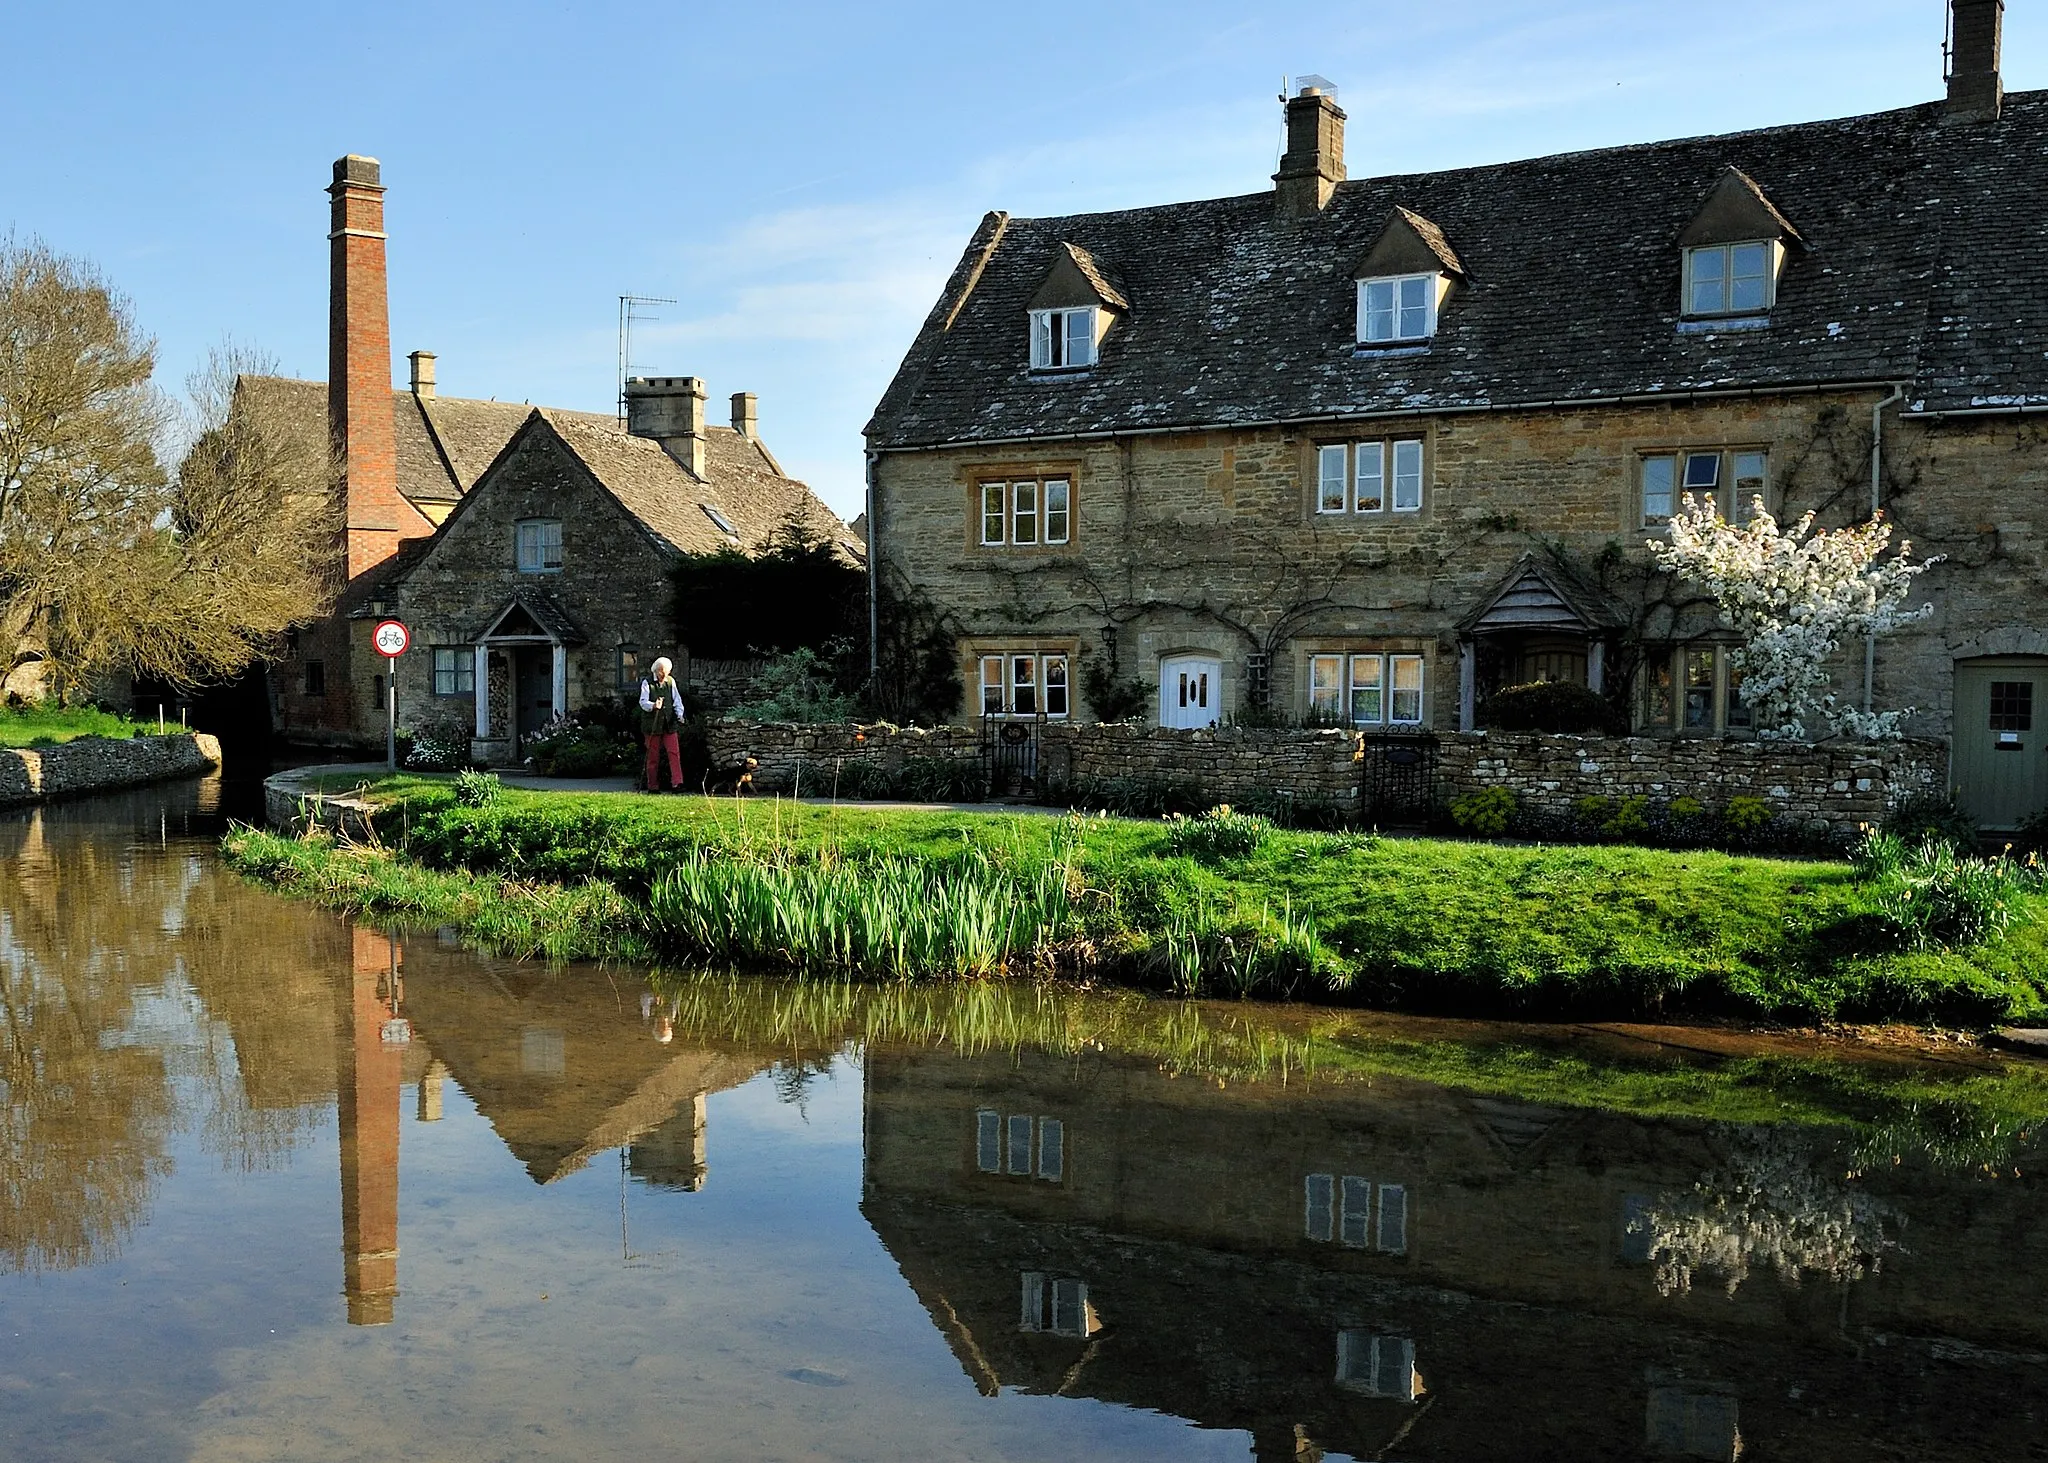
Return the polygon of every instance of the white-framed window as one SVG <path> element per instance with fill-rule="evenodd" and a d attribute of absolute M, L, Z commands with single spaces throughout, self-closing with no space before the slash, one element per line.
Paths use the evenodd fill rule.
<path fill-rule="evenodd" d="M 1434 333 L 1443 278 L 1438 272 L 1363 279 L 1358 284 L 1358 340 L 1366 345 L 1427 341 Z"/>
<path fill-rule="evenodd" d="M 1414 1344 L 1411 1338 L 1371 1333 L 1362 1329 L 1345 1328 L 1338 1330 L 1336 1384 L 1367 1396 L 1414 1402 L 1422 1390 L 1416 1369 Z"/>
<path fill-rule="evenodd" d="M 1399 1256 L 1407 1252 L 1408 1203 L 1405 1185 L 1372 1182 L 1368 1177 L 1319 1173 L 1307 1175 L 1304 1181 L 1304 1233 L 1309 1240 L 1324 1243 L 1337 1242 L 1353 1248 L 1370 1249 Z"/>
<path fill-rule="evenodd" d="M 1772 241 L 1695 246 L 1685 250 L 1684 313 L 1690 316 L 1761 314 L 1773 305 L 1778 245 Z"/>
<path fill-rule="evenodd" d="M 1074 510 L 1072 481 L 1064 476 L 1039 479 L 982 482 L 979 491 L 980 543 L 985 546 L 1056 547 L 1070 543 Z"/>
<path fill-rule="evenodd" d="M 470 646 L 434 646 L 431 651 L 433 686 L 433 693 L 437 696 L 474 695 L 474 652 Z"/>
<path fill-rule="evenodd" d="M 1067 369 L 1091 366 L 1096 363 L 1097 311 L 1095 307 L 1060 308 L 1030 311 L 1031 344 L 1030 363 L 1033 370 Z"/>
<path fill-rule="evenodd" d="M 1077 1278 L 1053 1276 L 1042 1272 L 1026 1271 L 1021 1273 L 1020 1330 L 1027 1332 L 1082 1338 L 1093 1335 L 1102 1325 L 1089 1299 L 1087 1283 Z"/>
<path fill-rule="evenodd" d="M 1050 1116 L 1023 1114 L 1006 1115 L 991 1109 L 980 1109 L 975 1113 L 977 1167 L 980 1172 L 1063 1183 L 1066 1152 L 1064 1121 Z"/>
<path fill-rule="evenodd" d="M 1324 724 L 1385 725 L 1419 725 L 1424 719 L 1424 657 L 1418 654 L 1391 654 L 1376 652 L 1329 652 L 1310 655 L 1308 710 L 1311 720 Z"/>
<path fill-rule="evenodd" d="M 1725 520 L 1740 525 L 1750 521 L 1760 500 L 1769 509 L 1768 452 L 1759 446 L 1658 451 L 1643 454 L 1637 461 L 1641 521 L 1647 528 L 1667 523 L 1684 495 L 1711 503 Z"/>
<path fill-rule="evenodd" d="M 562 524 L 560 520 L 534 519 L 519 521 L 516 526 L 516 560 L 519 571 L 535 573 L 560 571 L 563 566 Z"/>
<path fill-rule="evenodd" d="M 1696 643 L 1649 649 L 1643 661 L 1642 720 L 1647 730 L 1702 736 L 1748 733 L 1754 729 L 1754 713 L 1741 696 L 1741 674 L 1732 661 L 1732 645 Z"/>
<path fill-rule="evenodd" d="M 1424 451 L 1421 437 L 1404 437 L 1317 445 L 1317 512 L 1324 514 L 1400 512 L 1419 512 L 1423 503 Z"/>
<path fill-rule="evenodd" d="M 981 706 L 984 715 L 1035 716 L 1042 713 L 1050 718 L 1066 718 L 1070 713 L 1069 657 L 1064 653 L 1014 652 L 991 652 L 980 657 Z"/>

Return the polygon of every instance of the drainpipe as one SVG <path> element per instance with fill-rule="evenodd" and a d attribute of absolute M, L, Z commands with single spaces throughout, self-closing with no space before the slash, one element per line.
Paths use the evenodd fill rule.
<path fill-rule="evenodd" d="M 870 645 L 869 664 L 870 695 L 874 695 L 874 684 L 879 674 L 878 607 L 877 496 L 878 452 L 870 450 L 865 453 L 865 488 L 866 552 L 868 576 L 868 612 Z"/>
<path fill-rule="evenodd" d="M 1872 426 L 1870 512 L 1873 519 L 1882 511 L 1881 474 L 1882 461 L 1881 418 L 1884 409 L 1901 401 L 1905 391 L 1904 385 L 1894 385 L 1888 394 L 1874 404 L 1871 412 Z M 1863 699 L 1863 711 L 1869 715 L 1874 707 L 1875 635 L 1866 633 Z"/>

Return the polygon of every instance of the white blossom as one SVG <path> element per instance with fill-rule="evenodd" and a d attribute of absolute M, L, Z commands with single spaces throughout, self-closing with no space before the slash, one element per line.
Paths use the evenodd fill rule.
<path fill-rule="evenodd" d="M 1804 740 L 1807 718 L 1816 713 L 1837 733 L 1873 740 L 1896 738 L 1910 709 L 1869 713 L 1834 696 L 1826 666 L 1845 638 L 1882 635 L 1932 614 L 1932 604 L 1905 608 L 1912 581 L 1940 559 L 1912 562 L 1909 543 L 1901 540 L 1892 559 L 1880 561 L 1892 534 L 1881 513 L 1864 524 L 1832 530 L 1816 529 L 1811 511 L 1790 527 L 1782 529 L 1758 498 L 1748 523 L 1736 526 L 1721 518 L 1714 503 L 1687 495 L 1669 525 L 1669 541 L 1651 540 L 1648 545 L 1658 566 L 1697 582 L 1715 599 L 1723 622 L 1743 638 L 1729 660 L 1740 676 L 1742 701 L 1753 709 L 1760 736 Z"/>

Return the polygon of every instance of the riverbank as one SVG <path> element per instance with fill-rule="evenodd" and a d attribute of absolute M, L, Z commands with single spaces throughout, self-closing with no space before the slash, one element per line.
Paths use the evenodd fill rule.
<path fill-rule="evenodd" d="M 456 925 L 484 945 L 547 956 L 735 962 L 790 970 L 900 979 L 971 973 L 1037 973 L 1193 994 L 1253 995 L 1456 1015 L 1673 1019 L 1706 1016 L 1787 1022 L 1908 1020 L 1979 1026 L 2035 1019 L 2048 1005 L 2048 900 L 2030 883 L 2000 895 L 2006 928 L 1974 943 L 1912 942 L 1897 922 L 1898 891 L 1850 865 L 1612 847 L 1540 847 L 1283 831 L 1238 818 L 1152 822 L 805 805 L 776 801 L 498 790 L 479 806 L 462 806 L 449 780 L 402 776 L 369 785 L 361 800 L 382 847 L 245 832 L 229 837 L 224 852 L 243 872 L 332 906 L 408 922 Z"/>
<path fill-rule="evenodd" d="M 177 732 L 120 738 L 87 734 L 52 745 L 36 747 L 0 746 L 0 807 L 23 805 L 185 777 L 200 776 L 219 769 L 222 756 L 218 739 L 205 733 Z"/>

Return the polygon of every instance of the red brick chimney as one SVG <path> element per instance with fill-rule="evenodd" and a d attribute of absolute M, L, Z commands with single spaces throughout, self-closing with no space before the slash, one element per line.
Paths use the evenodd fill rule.
<path fill-rule="evenodd" d="M 397 490 L 383 198 L 378 160 L 350 155 L 334 162 L 332 186 L 329 400 L 330 427 L 344 474 L 347 571 L 351 579 L 396 553 L 402 530 L 416 517 Z"/>

